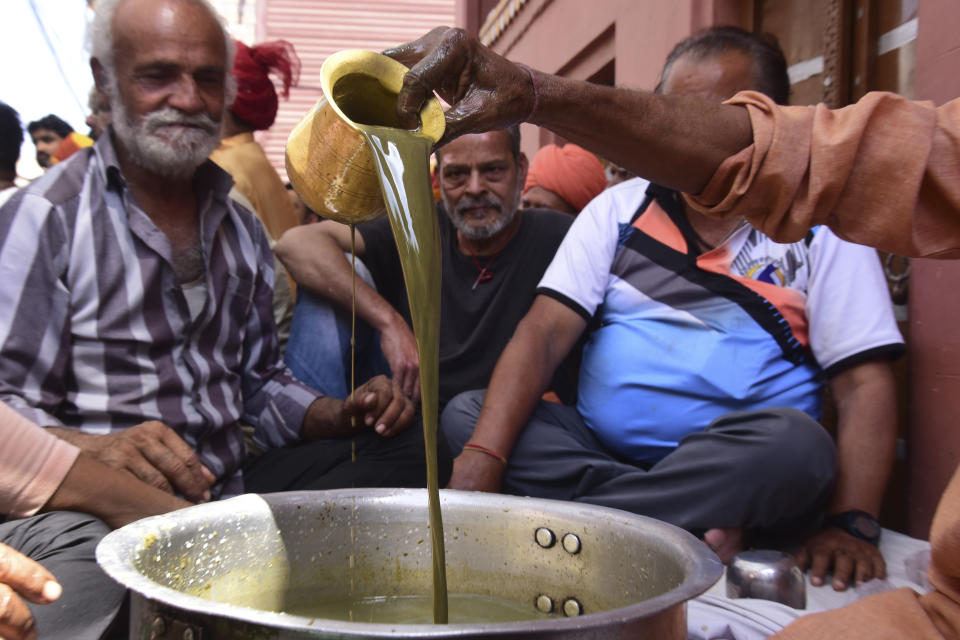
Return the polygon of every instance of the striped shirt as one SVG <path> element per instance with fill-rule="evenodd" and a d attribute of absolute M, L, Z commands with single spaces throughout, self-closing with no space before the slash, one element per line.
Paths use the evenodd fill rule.
<path fill-rule="evenodd" d="M 201 461 L 220 479 L 212 493 L 222 496 L 244 492 L 240 466 L 247 452 L 240 422 L 254 425 L 256 445 L 270 449 L 298 441 L 306 409 L 318 394 L 296 381 L 280 360 L 272 311 L 273 261 L 265 231 L 255 216 L 228 198 L 232 178 L 209 161 L 199 168 L 195 177 L 203 255 L 206 266 L 206 300 L 198 316 L 192 319 L 184 291 L 173 272 L 171 243 L 134 200 L 123 178 L 109 134 L 91 148 L 82 150 L 15 194 L 0 210 L 0 399 L 38 425 L 76 428 L 92 434 L 110 434 L 153 419 L 169 425 L 196 451 Z"/>

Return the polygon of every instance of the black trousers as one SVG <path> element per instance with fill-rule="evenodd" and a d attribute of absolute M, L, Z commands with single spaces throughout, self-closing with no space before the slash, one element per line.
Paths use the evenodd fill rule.
<path fill-rule="evenodd" d="M 268 451 L 249 460 L 243 467 L 245 490 L 252 493 L 265 493 L 296 490 L 319 490 L 345 488 L 426 488 L 426 454 L 421 420 L 417 420 L 410 428 L 391 438 L 385 438 L 368 429 L 350 438 L 317 441 Z M 453 468 L 447 445 L 440 443 L 438 465 L 440 487 L 446 486 Z"/>
<path fill-rule="evenodd" d="M 104 573 L 96 563 L 95 550 L 98 543 L 109 531 L 105 524 L 91 515 L 64 511 L 56 511 L 0 524 L 0 541 L 38 562 L 54 575 L 63 587 L 62 596 L 52 603 L 41 605 L 26 602 L 36 622 L 37 637 L 41 639 L 98 640 L 110 629 L 124 601 L 125 589 Z"/>

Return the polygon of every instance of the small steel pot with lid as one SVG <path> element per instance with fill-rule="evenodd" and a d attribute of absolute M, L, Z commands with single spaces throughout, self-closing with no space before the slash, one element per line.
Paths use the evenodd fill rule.
<path fill-rule="evenodd" d="M 441 490 L 450 594 L 467 593 L 510 600 L 531 613 L 550 612 L 550 616 L 512 622 L 454 622 L 445 625 L 385 623 L 335 620 L 298 613 L 305 599 L 318 603 L 331 598 L 430 594 L 432 576 L 426 498 L 425 490 L 354 489 L 242 496 L 141 520 L 109 534 L 98 547 L 97 560 L 108 574 L 131 590 L 131 638 L 140 638 L 389 638 L 633 638 L 682 639 L 686 637 L 686 601 L 708 589 L 722 575 L 722 564 L 704 544 L 685 531 L 653 519 L 592 505 L 470 492 Z"/>

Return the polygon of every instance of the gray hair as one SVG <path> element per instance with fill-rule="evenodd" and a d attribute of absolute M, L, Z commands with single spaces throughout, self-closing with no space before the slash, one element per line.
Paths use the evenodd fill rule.
<path fill-rule="evenodd" d="M 92 27 L 92 36 L 91 57 L 97 59 L 106 71 L 110 82 L 110 93 L 115 94 L 114 88 L 116 79 L 115 69 L 114 48 L 113 18 L 118 7 L 125 0 L 95 0 L 95 15 Z M 185 0 L 201 6 L 208 10 L 221 26 L 225 43 L 225 72 L 226 76 L 225 89 L 226 93 L 225 100 L 226 108 L 231 105 L 236 94 L 236 83 L 231 73 L 236 49 L 235 41 L 229 32 L 225 21 L 208 0 Z"/>

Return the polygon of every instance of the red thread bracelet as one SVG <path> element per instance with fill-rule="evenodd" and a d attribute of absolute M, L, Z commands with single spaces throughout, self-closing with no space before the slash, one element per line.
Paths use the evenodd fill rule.
<path fill-rule="evenodd" d="M 519 66 L 526 70 L 530 77 L 532 85 L 534 96 L 533 106 L 531 111 L 525 119 L 526 121 L 530 121 L 530 120 L 536 112 L 539 102 L 539 93 L 537 81 L 536 82 L 534 71 L 529 66 L 519 63 L 515 63 Z"/>
<path fill-rule="evenodd" d="M 483 453 L 500 461 L 505 466 L 509 465 L 506 458 L 493 450 L 477 444 L 471 443 L 466 443 L 463 449 L 471 449 Z"/>

